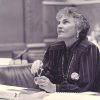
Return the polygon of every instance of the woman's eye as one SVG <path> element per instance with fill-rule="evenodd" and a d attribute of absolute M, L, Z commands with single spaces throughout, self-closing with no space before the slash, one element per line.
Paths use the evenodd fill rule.
<path fill-rule="evenodd" d="M 69 23 L 69 21 L 65 20 L 64 19 L 63 24 L 65 24 Z"/>

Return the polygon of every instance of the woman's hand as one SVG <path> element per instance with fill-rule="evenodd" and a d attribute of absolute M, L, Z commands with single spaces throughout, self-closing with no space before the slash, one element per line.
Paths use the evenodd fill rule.
<path fill-rule="evenodd" d="M 48 92 L 56 92 L 56 84 L 53 84 L 47 77 L 43 76 L 39 77 L 37 77 L 37 84 L 40 86 L 38 87 Z"/>
<path fill-rule="evenodd" d="M 33 62 L 32 65 L 31 70 L 32 74 L 34 74 L 38 72 L 39 68 L 43 66 L 43 62 L 41 60 L 37 60 Z"/>

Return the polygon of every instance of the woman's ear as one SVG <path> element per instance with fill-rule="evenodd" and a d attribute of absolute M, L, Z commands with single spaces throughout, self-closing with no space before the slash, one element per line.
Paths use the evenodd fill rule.
<path fill-rule="evenodd" d="M 79 38 L 79 33 L 77 33 L 76 36 L 76 38 Z"/>
<path fill-rule="evenodd" d="M 81 30 L 77 29 L 76 37 L 79 38 L 80 31 Z"/>

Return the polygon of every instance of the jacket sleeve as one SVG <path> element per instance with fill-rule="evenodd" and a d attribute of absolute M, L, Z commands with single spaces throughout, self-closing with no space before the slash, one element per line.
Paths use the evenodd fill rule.
<path fill-rule="evenodd" d="M 98 63 L 100 60 L 99 58 L 100 56 L 98 48 L 93 45 L 90 45 L 85 52 L 85 53 L 82 54 L 81 57 L 79 65 L 80 69 L 79 70 L 79 77 L 80 75 L 79 80 L 79 82 L 72 83 L 74 84 L 68 82 L 67 79 L 63 82 L 61 84 L 57 84 L 56 87 L 56 91 L 59 92 L 77 92 L 90 91 L 88 90 L 92 91 L 93 87 L 95 87 L 95 81 L 98 71 L 97 71 L 99 66 Z"/>
<path fill-rule="evenodd" d="M 57 47 L 54 47 L 54 48 L 50 46 L 49 47 L 46 52 L 44 56 L 43 62 L 44 66 L 43 67 L 44 71 L 43 69 L 42 75 L 43 75 L 50 79 L 51 82 L 55 84 L 56 83 L 61 83 L 62 81 L 62 77 L 59 77 L 59 70 L 61 72 L 60 68 L 58 71 L 58 65 L 61 66 L 61 59 L 63 52 L 63 51 L 61 48 L 59 51 L 59 47 L 57 50 Z M 60 76 L 62 76 L 61 73 Z"/>
<path fill-rule="evenodd" d="M 49 51 L 50 47 L 49 45 L 48 49 L 47 49 L 43 59 L 43 66 L 44 64 L 43 68 L 42 75 L 47 77 L 51 80 L 54 80 L 54 78 L 52 74 L 51 73 L 50 68 L 51 70 L 50 61 L 51 63 L 50 59 L 50 55 Z"/>

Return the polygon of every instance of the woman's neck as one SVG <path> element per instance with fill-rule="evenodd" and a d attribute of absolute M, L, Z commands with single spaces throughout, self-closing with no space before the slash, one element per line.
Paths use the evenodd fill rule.
<path fill-rule="evenodd" d="M 67 47 L 69 47 L 74 44 L 77 40 L 76 38 L 71 38 L 73 39 L 64 39 L 66 46 Z"/>

